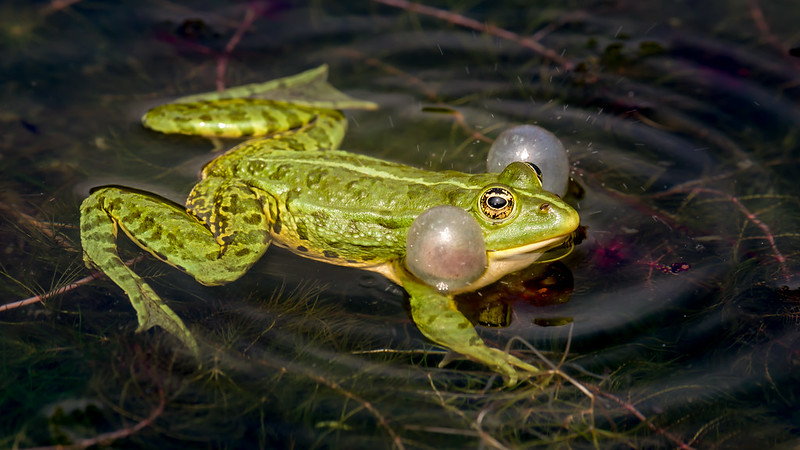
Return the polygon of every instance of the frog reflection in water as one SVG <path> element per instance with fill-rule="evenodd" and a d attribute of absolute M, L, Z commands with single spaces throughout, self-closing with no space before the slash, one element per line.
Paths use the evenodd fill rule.
<path fill-rule="evenodd" d="M 161 132 L 226 137 L 253 137 L 206 164 L 184 207 L 151 193 L 117 186 L 98 187 L 82 204 L 80 230 L 86 265 L 101 271 L 125 291 L 137 313 L 140 331 L 158 325 L 198 352 L 197 343 L 180 318 L 166 305 L 146 282 L 124 264 L 117 254 L 116 238 L 118 228 L 148 253 L 188 274 L 204 285 L 219 285 L 237 280 L 275 243 L 303 257 L 378 272 L 408 291 L 413 321 L 427 338 L 505 375 L 508 385 L 538 372 L 538 368 L 500 350 L 486 346 L 469 321 L 456 308 L 452 295 L 488 285 L 506 274 L 529 265 L 548 248 L 561 244 L 579 225 L 576 211 L 555 195 L 542 190 L 540 179 L 532 164 L 513 162 L 501 173 L 469 174 L 451 171 L 432 172 L 361 155 L 336 150 L 344 137 L 347 121 L 339 109 L 350 108 L 372 109 L 376 105 L 347 97 L 326 83 L 326 65 L 300 74 L 270 82 L 189 97 L 150 110 L 143 119 L 144 126 Z M 473 216 L 484 236 L 487 253 L 486 271 L 457 291 L 443 292 L 413 275 L 405 265 L 407 232 L 417 216 L 436 205 L 453 205 Z"/>

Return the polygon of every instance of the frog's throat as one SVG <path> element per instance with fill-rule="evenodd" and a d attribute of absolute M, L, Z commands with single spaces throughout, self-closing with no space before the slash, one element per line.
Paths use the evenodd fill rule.
<path fill-rule="evenodd" d="M 549 249 L 561 244 L 569 237 L 571 233 L 561 235 L 541 241 L 509 249 L 491 251 L 487 251 L 488 265 L 487 269 L 481 277 L 474 282 L 462 288 L 447 293 L 456 294 L 472 291 L 491 284 L 510 273 L 526 268 L 537 260 Z M 379 273 L 397 284 L 401 284 L 398 277 L 395 264 L 383 264 L 374 266 L 365 266 L 360 268 Z"/>

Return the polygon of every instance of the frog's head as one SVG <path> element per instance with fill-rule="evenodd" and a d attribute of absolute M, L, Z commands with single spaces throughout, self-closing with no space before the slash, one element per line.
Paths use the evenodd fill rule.
<path fill-rule="evenodd" d="M 561 244 L 579 225 L 579 214 L 568 204 L 556 195 L 542 189 L 541 176 L 537 167 L 531 163 L 521 162 L 512 162 L 497 176 L 497 181 L 484 187 L 472 201 L 471 213 L 476 219 L 484 233 L 488 264 L 486 272 L 482 277 L 464 290 L 473 289 L 490 284 L 505 275 L 528 266 L 536 260 L 548 249 Z"/>

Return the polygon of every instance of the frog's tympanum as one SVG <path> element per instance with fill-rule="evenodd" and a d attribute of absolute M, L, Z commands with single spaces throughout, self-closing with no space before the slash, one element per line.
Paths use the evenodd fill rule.
<path fill-rule="evenodd" d="M 148 284 L 118 257 L 116 241 L 118 230 L 160 260 L 188 274 L 204 285 L 219 285 L 237 280 L 275 243 L 303 257 L 377 272 L 402 286 L 409 295 L 413 321 L 430 340 L 484 364 L 505 376 L 509 385 L 538 372 L 536 367 L 484 343 L 468 320 L 456 308 L 452 295 L 488 285 L 506 274 L 531 264 L 547 249 L 561 244 L 579 225 L 577 212 L 556 195 L 543 191 L 539 173 L 531 163 L 513 162 L 500 173 L 470 174 L 452 171 L 434 172 L 338 150 L 348 124 L 340 109 L 354 108 L 371 109 L 376 105 L 346 96 L 326 83 L 326 65 L 291 77 L 183 98 L 151 110 L 143 117 L 144 126 L 162 132 L 221 137 L 252 137 L 208 163 L 183 206 L 148 192 L 116 186 L 97 187 L 81 205 L 81 238 L 87 265 L 104 273 L 125 291 L 137 313 L 140 331 L 158 325 L 198 352 L 197 342 L 179 317 L 164 303 Z M 486 270 L 455 291 L 442 291 L 413 275 L 405 266 L 407 232 L 418 215 L 438 205 L 452 205 L 470 214 L 482 230 L 486 252 Z"/>

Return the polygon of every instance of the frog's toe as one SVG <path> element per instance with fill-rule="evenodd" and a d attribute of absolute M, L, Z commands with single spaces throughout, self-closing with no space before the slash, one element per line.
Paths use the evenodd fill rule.
<path fill-rule="evenodd" d="M 509 387 L 515 386 L 519 381 L 517 370 L 512 366 L 506 362 L 502 360 L 502 364 L 495 365 L 493 369 L 504 377 L 506 386 Z"/>
<path fill-rule="evenodd" d="M 163 301 L 146 283 L 142 282 L 139 287 L 138 295 L 129 295 L 132 304 L 136 311 L 139 324 L 136 332 L 141 332 L 156 326 L 160 327 L 175 337 L 187 346 L 195 356 L 199 356 L 199 347 L 194 337 L 177 314 L 167 305 Z"/>
<path fill-rule="evenodd" d="M 503 376 L 506 381 L 506 386 L 514 386 L 519 382 L 532 376 L 540 374 L 540 369 L 513 356 L 498 349 L 490 348 L 492 355 L 493 364 L 492 368 Z"/>

